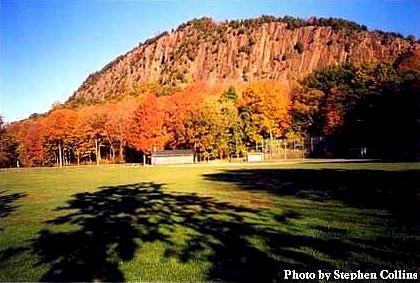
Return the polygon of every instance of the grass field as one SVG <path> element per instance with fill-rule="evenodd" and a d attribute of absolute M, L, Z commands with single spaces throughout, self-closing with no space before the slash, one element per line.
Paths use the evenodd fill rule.
<path fill-rule="evenodd" d="M 329 269 L 376 271 L 383 269 L 416 270 L 419 262 L 419 163 L 314 163 L 310 164 L 259 165 L 245 166 L 136 167 L 122 166 L 24 170 L 0 173 L 0 280 L 5 281 L 197 281 L 215 280 L 245 282 L 269 282 L 281 281 L 284 269 L 304 270 Z"/>

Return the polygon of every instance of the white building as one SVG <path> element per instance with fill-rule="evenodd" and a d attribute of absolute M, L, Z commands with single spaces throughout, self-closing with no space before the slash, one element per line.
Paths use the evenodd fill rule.
<path fill-rule="evenodd" d="M 264 160 L 264 154 L 259 152 L 256 152 L 252 153 L 248 153 L 247 156 L 247 162 L 260 162 Z"/>
<path fill-rule="evenodd" d="M 154 165 L 175 164 L 190 164 L 194 163 L 194 152 L 191 150 L 160 150 L 162 151 L 158 151 L 152 152 L 151 157 L 151 164 Z"/>

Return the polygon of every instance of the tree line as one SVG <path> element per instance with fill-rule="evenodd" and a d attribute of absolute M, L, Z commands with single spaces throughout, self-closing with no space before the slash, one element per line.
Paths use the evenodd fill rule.
<path fill-rule="evenodd" d="M 418 158 L 419 125 L 420 89 L 420 73 L 417 63 L 413 65 L 413 57 L 403 63 L 396 65 L 386 63 L 374 64 L 362 64 L 358 66 L 351 64 L 333 67 L 314 72 L 302 81 L 300 85 L 295 87 L 292 95 L 291 110 L 293 131 L 312 136 L 323 136 L 329 140 L 329 144 L 319 154 L 325 154 L 327 149 L 330 156 L 345 156 L 349 149 L 361 147 L 370 148 L 370 157 L 386 159 L 412 160 Z"/>
<path fill-rule="evenodd" d="M 276 138 L 283 136 L 290 124 L 288 94 L 283 85 L 270 81 L 263 81 L 249 85 L 240 94 L 233 86 L 220 93 L 212 93 L 205 84 L 196 84 L 169 96 L 158 97 L 151 92 L 140 97 L 126 96 L 123 100 L 78 108 L 80 109 L 58 107 L 46 115 L 38 116 L 8 125 L 1 125 L 2 155 L 1 163 L 3 167 L 16 166 L 17 162 L 22 166 L 45 166 L 56 165 L 113 163 L 126 162 L 133 153 L 147 154 L 156 149 L 191 149 L 204 158 L 223 158 L 234 155 L 238 156 L 242 155 L 257 142 L 269 136 Z"/>
<path fill-rule="evenodd" d="M 155 149 L 191 149 L 203 159 L 225 158 L 235 156 L 242 156 L 255 149 L 256 144 L 266 139 L 277 139 L 291 137 L 323 136 L 334 142 L 321 153 L 333 156 L 345 156 L 349 148 L 362 146 L 374 149 L 375 157 L 415 158 L 418 127 L 416 120 L 418 111 L 419 70 L 402 70 L 389 64 L 362 64 L 358 66 L 348 64 L 314 72 L 303 80 L 292 83 L 291 87 L 275 81 L 260 81 L 223 89 L 213 89 L 204 83 L 197 83 L 167 96 L 159 96 L 152 92 L 139 96 L 128 96 L 116 101 L 76 108 L 56 107 L 45 115 L 34 115 L 29 119 L 6 125 L 0 120 L 0 165 L 4 167 L 17 166 L 61 166 L 76 164 L 120 163 L 130 161 L 139 161 L 139 155 L 148 154 Z"/>

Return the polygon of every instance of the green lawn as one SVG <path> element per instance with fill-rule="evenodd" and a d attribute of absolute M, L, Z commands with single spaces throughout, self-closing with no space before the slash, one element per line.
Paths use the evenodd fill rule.
<path fill-rule="evenodd" d="M 137 167 L 121 166 L 23 170 L 0 173 L 0 280 L 5 281 L 141 281 L 221 281 L 254 282 L 281 281 L 284 269 L 304 270 L 329 269 L 376 271 L 383 269 L 397 269 L 414 270 L 418 267 L 419 241 L 419 163 L 314 163 L 310 164 L 221 166 Z"/>

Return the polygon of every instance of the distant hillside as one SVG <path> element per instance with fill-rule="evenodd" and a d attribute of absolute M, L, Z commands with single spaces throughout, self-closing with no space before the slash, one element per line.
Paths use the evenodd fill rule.
<path fill-rule="evenodd" d="M 413 38 L 403 38 L 400 34 L 376 31 L 370 32 L 365 27 L 349 21 L 338 19 L 320 19 L 312 18 L 304 20 L 287 17 L 279 18 L 268 16 L 263 16 L 257 19 L 229 21 L 218 23 L 209 18 L 196 19 L 181 25 L 175 30 L 163 33 L 142 43 L 137 47 L 111 62 L 98 72 L 91 74 L 65 104 L 74 106 L 90 104 L 125 95 L 144 93 L 144 87 L 152 85 L 163 87 L 163 94 L 170 93 L 172 88 L 187 85 L 195 81 L 205 81 L 211 85 L 222 82 L 242 82 L 263 79 L 286 80 L 300 78 L 316 69 L 350 62 L 354 63 L 365 62 L 386 62 L 393 63 L 401 54 L 405 54 L 418 45 Z"/>

